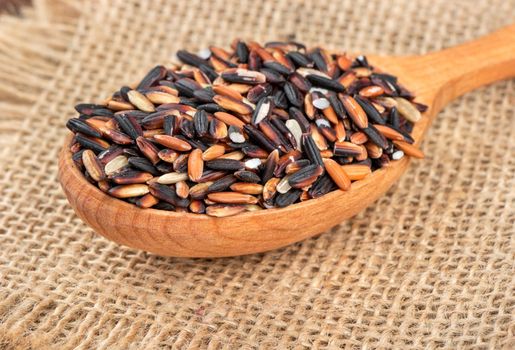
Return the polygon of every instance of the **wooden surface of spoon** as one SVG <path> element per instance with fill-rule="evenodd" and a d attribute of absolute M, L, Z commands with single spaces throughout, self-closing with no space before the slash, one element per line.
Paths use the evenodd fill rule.
<path fill-rule="evenodd" d="M 79 217 L 100 234 L 120 244 L 165 256 L 196 257 L 216 257 L 240 255 L 261 252 L 285 246 L 323 232 L 360 212 L 386 192 L 391 186 L 408 169 L 409 157 L 391 162 L 390 166 L 376 171 L 364 179 L 353 183 L 349 191 L 335 191 L 321 197 L 279 209 L 271 209 L 244 213 L 230 217 L 216 218 L 205 215 L 172 212 L 154 209 L 142 209 L 107 195 L 88 182 L 72 161 L 69 145 L 72 139 L 69 135 L 59 155 L 59 180 L 70 203 Z M 515 24 L 474 41 L 452 48 L 424 55 L 399 57 L 367 55 L 370 63 L 384 71 L 396 75 L 401 83 L 416 94 L 416 100 L 429 106 L 428 110 L 414 128 L 412 135 L 419 145 L 435 116 L 447 103 L 466 92 L 499 80 L 515 77 Z"/>

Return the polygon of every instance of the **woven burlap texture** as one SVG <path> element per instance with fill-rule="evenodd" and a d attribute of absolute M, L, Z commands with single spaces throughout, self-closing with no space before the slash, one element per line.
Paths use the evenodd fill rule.
<path fill-rule="evenodd" d="M 514 21 L 514 0 L 446 1 L 391 1 L 369 0 L 337 1 L 116 1 L 85 2 L 61 51 L 36 100 L 27 99 L 31 106 L 14 129 L 1 113 L 0 128 L 10 133 L 10 149 L 0 161 L 0 349 L 105 349 L 208 348 L 213 349 L 302 348 L 509 348 L 515 346 L 515 285 L 514 281 L 515 169 L 515 80 L 502 82 L 466 95 L 441 112 L 422 146 L 428 158 L 413 163 L 398 184 L 369 209 L 325 234 L 277 251 L 241 257 L 211 260 L 164 258 L 119 246 L 96 235 L 72 213 L 56 180 L 58 150 L 65 135 L 64 121 L 73 114 L 74 103 L 101 99 L 123 84 L 136 81 L 153 65 L 169 61 L 178 48 L 199 49 L 211 43 L 225 46 L 236 36 L 264 41 L 294 37 L 311 45 L 321 43 L 334 48 L 394 54 L 422 53 L 467 41 Z M 32 73 L 28 65 L 16 81 L 17 85 Z M 25 36 L 24 47 L 38 44 Z M 11 52 L 24 52 L 13 43 Z"/>
<path fill-rule="evenodd" d="M 0 23 L 0 86 L 0 158 L 4 158 L 20 140 L 20 132 L 23 122 L 29 121 L 27 114 L 52 78 L 67 49 L 67 42 L 74 33 L 76 25 L 72 23 L 77 14 L 77 8 L 67 0 L 32 0 L 32 7 L 15 8 L 16 0 L 4 3 L 13 13 L 19 12 L 18 16 L 0 16 Z"/>

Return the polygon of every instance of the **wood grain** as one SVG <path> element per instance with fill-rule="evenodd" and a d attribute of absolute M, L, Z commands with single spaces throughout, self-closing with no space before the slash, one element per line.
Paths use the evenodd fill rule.
<path fill-rule="evenodd" d="M 59 180 L 71 205 L 79 217 L 101 235 L 120 244 L 166 256 L 197 257 L 216 257 L 240 255 L 261 252 L 285 246 L 323 232 L 358 213 L 384 194 L 406 170 L 409 162 L 408 157 L 392 162 L 390 166 L 374 172 L 366 178 L 353 183 L 349 191 L 335 191 L 320 198 L 293 205 L 282 209 L 274 209 L 245 213 L 232 217 L 214 218 L 203 215 L 178 213 L 152 209 L 140 209 L 130 204 L 108 196 L 87 181 L 73 163 L 69 146 L 71 139 L 69 135 L 60 153 L 59 162 Z M 398 76 L 401 83 L 417 94 L 417 100 L 428 105 L 428 110 L 414 128 L 413 133 L 416 144 L 420 143 L 431 122 L 439 111 L 451 100 L 475 88 L 503 79 L 515 77 L 515 26 L 510 26 L 473 42 L 423 56 L 393 57 L 369 56 L 369 61 L 384 70 Z"/>

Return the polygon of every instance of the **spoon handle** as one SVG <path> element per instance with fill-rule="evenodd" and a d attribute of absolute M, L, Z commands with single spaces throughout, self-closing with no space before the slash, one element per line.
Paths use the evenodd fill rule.
<path fill-rule="evenodd" d="M 433 108 L 437 111 L 444 107 L 447 103 L 469 91 L 497 81 L 515 77 L 515 24 L 509 26 L 477 39 L 457 46 L 424 55 L 406 58 L 406 62 L 411 76 L 420 88 L 420 92 L 434 98 Z"/>

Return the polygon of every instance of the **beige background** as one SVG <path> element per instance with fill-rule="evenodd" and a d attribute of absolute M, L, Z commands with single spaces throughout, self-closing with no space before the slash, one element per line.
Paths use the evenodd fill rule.
<path fill-rule="evenodd" d="M 284 39 L 294 34 L 297 40 L 357 51 L 403 54 L 421 53 L 454 45 L 515 22 L 515 1 L 422 1 L 355 0 L 351 1 L 121 1 L 76 2 L 41 0 L 21 18 L 0 17 L 0 213 L 0 348 L 66 349 L 185 348 L 401 348 L 494 349 L 515 347 L 514 227 L 515 223 L 515 80 L 502 82 L 466 95 L 445 109 L 438 117 L 422 147 L 428 158 L 412 163 L 408 173 L 380 201 L 361 214 L 317 238 L 264 254 L 214 260 L 163 258 L 117 246 L 96 235 L 76 217 L 63 196 L 56 179 L 56 155 L 66 132 L 63 122 L 72 115 L 74 103 L 102 98 L 124 83 L 136 81 L 154 64 L 168 62 L 177 48 L 199 49 L 210 43 L 226 45 L 236 36 L 261 40 Z"/>

